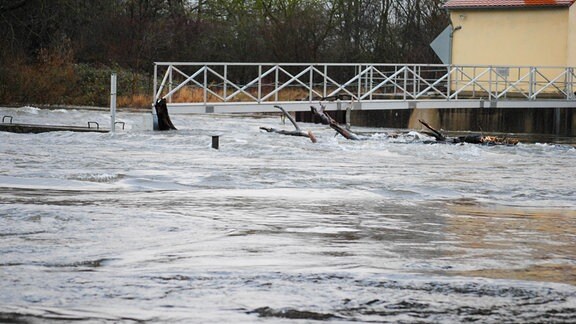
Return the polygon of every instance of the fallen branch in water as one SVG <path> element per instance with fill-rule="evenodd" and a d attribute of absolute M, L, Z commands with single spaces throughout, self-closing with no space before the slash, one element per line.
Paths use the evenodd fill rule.
<path fill-rule="evenodd" d="M 279 106 L 274 106 L 282 111 L 284 117 L 288 118 L 294 126 L 296 130 L 292 131 L 279 129 L 268 127 L 260 127 L 260 129 L 268 132 L 272 132 L 285 135 L 297 136 L 308 137 L 313 143 L 317 143 L 317 139 L 311 131 L 305 131 L 301 130 L 297 123 L 293 118 L 283 107 Z"/>
<path fill-rule="evenodd" d="M 437 141 L 446 141 L 446 137 L 442 134 L 427 123 L 425 121 L 419 120 L 420 123 L 431 131 L 432 133 L 431 135 L 435 137 Z"/>
<path fill-rule="evenodd" d="M 518 144 L 519 140 L 512 138 L 491 136 L 475 135 L 470 135 L 455 137 L 448 137 L 444 136 L 441 132 L 435 129 L 423 120 L 418 120 L 421 124 L 432 132 L 428 134 L 436 138 L 436 141 L 442 143 L 452 143 L 456 144 L 461 143 L 482 144 L 487 145 L 514 145 Z"/>
<path fill-rule="evenodd" d="M 311 107 L 311 112 L 320 119 L 321 123 L 325 125 L 329 125 L 333 129 L 341 135 L 347 139 L 352 140 L 360 140 L 361 138 L 357 135 L 338 124 L 338 123 L 324 111 L 325 107 L 320 103 L 320 110 L 313 106 L 309 106 Z"/>

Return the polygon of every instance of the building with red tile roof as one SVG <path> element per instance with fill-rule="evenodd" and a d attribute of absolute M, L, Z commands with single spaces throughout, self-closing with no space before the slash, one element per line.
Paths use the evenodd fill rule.
<path fill-rule="evenodd" d="M 505 8 L 515 8 L 538 7 L 570 7 L 574 2 L 574 0 L 451 0 L 446 2 L 445 7 L 449 9 L 478 8 L 485 8 L 483 9 L 494 8 L 498 9 Z"/>

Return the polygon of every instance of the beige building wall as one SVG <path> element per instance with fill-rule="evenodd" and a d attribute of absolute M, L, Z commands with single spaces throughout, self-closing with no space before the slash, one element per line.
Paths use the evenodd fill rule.
<path fill-rule="evenodd" d="M 568 52 L 567 65 L 572 67 L 576 67 L 576 3 L 570 7 L 569 12 L 569 18 L 568 41 Z"/>
<path fill-rule="evenodd" d="M 571 53 L 570 60 L 576 60 L 572 55 L 576 50 L 576 41 L 568 45 L 568 39 L 576 38 L 576 19 L 569 21 L 567 8 L 553 9 L 480 10 L 455 10 L 450 13 L 454 28 L 461 26 L 461 29 L 455 31 L 453 35 L 452 63 L 456 65 L 490 65 L 513 66 L 566 66 L 568 62 L 568 53 Z M 576 6 L 572 6 L 570 17 L 575 18 Z"/>

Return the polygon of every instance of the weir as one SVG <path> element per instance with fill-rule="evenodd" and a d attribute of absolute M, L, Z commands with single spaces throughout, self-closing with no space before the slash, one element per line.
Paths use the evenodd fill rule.
<path fill-rule="evenodd" d="M 576 71 L 574 67 L 533 66 L 484 66 L 435 64 L 305 63 L 216 63 L 194 62 L 156 62 L 154 66 L 154 102 L 165 98 L 169 114 L 222 113 L 256 113 L 277 112 L 276 105 L 295 115 L 297 121 L 314 121 L 309 107 L 322 103 L 325 111 L 331 111 L 337 121 L 358 126 L 405 128 L 419 127 L 418 119 L 424 118 L 438 127 L 451 130 L 526 133 L 540 133 L 576 136 Z M 158 112 L 153 107 L 152 112 L 156 117 Z"/>

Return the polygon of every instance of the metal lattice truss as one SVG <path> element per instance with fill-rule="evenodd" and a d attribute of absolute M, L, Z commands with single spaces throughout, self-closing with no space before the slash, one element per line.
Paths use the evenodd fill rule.
<path fill-rule="evenodd" d="M 274 111 L 273 106 L 282 104 L 291 111 L 308 110 L 311 103 L 328 100 L 327 109 L 341 109 L 342 101 L 357 109 L 447 108 L 502 107 L 576 107 L 576 70 L 571 67 L 512 67 L 399 64 L 311 64 L 213 63 L 155 63 L 154 99 L 166 98 L 171 109 L 177 112 L 245 112 Z"/>

